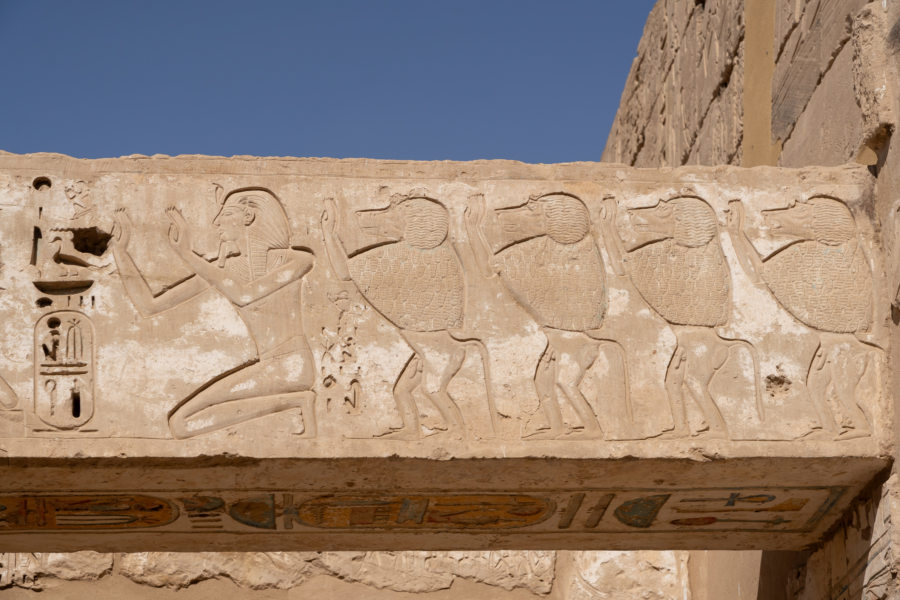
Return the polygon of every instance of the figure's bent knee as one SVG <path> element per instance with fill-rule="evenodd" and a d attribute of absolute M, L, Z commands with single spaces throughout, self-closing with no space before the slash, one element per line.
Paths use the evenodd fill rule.
<path fill-rule="evenodd" d="M 171 434 L 176 439 L 186 439 L 195 436 L 197 432 L 190 430 L 188 426 L 185 418 L 183 415 L 183 410 L 177 409 L 168 416 L 168 423 Z"/>

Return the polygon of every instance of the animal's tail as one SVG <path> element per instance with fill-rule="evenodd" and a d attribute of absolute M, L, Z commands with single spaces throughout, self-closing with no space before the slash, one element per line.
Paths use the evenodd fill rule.
<path fill-rule="evenodd" d="M 493 394 L 493 387 L 490 366 L 490 358 L 485 344 L 480 340 L 476 338 L 464 338 L 456 337 L 452 332 L 448 332 L 453 339 L 467 347 L 474 346 L 477 350 L 481 359 L 484 374 L 486 395 L 490 418 L 492 434 L 497 436 L 498 430 L 498 415 Z"/>
<path fill-rule="evenodd" d="M 743 347 L 747 350 L 751 357 L 753 365 L 754 375 L 754 384 L 756 408 L 760 422 L 765 423 L 766 419 L 765 414 L 765 410 L 762 393 L 762 385 L 760 373 L 760 366 L 758 354 L 755 347 L 749 341 L 738 338 L 728 338 L 723 336 L 716 332 L 717 336 L 726 343 L 729 349 L 736 346 Z"/>
<path fill-rule="evenodd" d="M 630 384 L 630 375 L 624 347 L 617 341 L 612 339 L 600 337 L 596 337 L 589 332 L 584 332 L 588 337 L 603 344 L 611 344 L 615 349 L 623 368 L 624 390 L 626 414 L 630 425 L 634 425 L 634 420 L 633 407 L 631 399 Z"/>

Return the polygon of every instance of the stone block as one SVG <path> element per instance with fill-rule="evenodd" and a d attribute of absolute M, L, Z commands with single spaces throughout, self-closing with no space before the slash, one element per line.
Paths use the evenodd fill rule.
<path fill-rule="evenodd" d="M 805 109 L 797 120 L 790 136 L 784 145 L 779 161 L 779 166 L 796 167 L 812 164 L 825 166 L 845 164 L 855 158 L 863 141 L 864 116 L 857 102 L 853 84 L 853 47 L 846 43 L 824 78 L 814 91 Z"/>
<path fill-rule="evenodd" d="M 802 14 L 804 7 L 808 0 L 776 0 L 775 39 L 774 37 L 773 55 L 777 60 L 789 36 L 797 25 Z M 751 4 L 751 9 L 756 10 L 760 10 L 762 6 L 757 7 Z"/>
<path fill-rule="evenodd" d="M 719 95 L 720 89 L 728 85 L 743 35 L 743 2 L 739 0 L 716 0 L 706 2 L 704 6 L 695 9 L 685 34 L 681 50 L 678 55 L 676 72 L 678 89 L 674 91 L 683 101 L 683 108 L 680 112 L 681 124 L 672 126 L 675 137 L 682 135 L 685 139 L 677 143 L 680 152 L 678 164 L 682 164 L 687 159 L 690 148 L 713 101 Z"/>
<path fill-rule="evenodd" d="M 890 461 L 886 293 L 882 288 L 882 253 L 872 216 L 872 179 L 864 167 L 801 170 L 714 168 L 646 170 L 594 163 L 530 165 L 509 161 L 437 162 L 268 158 L 136 157 L 90 161 L 55 155 L 0 155 L 0 404 L 9 416 L 0 443 L 6 463 L 0 486 L 0 550 L 11 551 L 276 550 L 750 548 L 797 549 L 820 540 L 855 497 Z"/>
<path fill-rule="evenodd" d="M 811 0 L 805 7 L 799 23 L 790 35 L 777 61 L 773 81 L 772 134 L 775 139 L 786 140 L 813 93 L 823 75 L 828 69 L 850 35 L 851 17 L 866 4 L 866 0 Z"/>
<path fill-rule="evenodd" d="M 669 96 L 668 87 L 666 92 L 659 95 L 651 111 L 642 135 L 640 150 L 633 161 L 634 166 L 641 167 L 652 167 L 669 164 L 667 160 L 667 147 L 670 143 L 669 111 L 667 100 Z"/>
<path fill-rule="evenodd" d="M 662 86 L 666 74 L 671 64 L 673 55 L 668 51 L 667 41 L 667 23 L 663 4 L 655 5 L 649 16 L 621 97 L 620 108 L 617 112 L 608 139 L 610 143 L 604 151 L 603 156 L 605 161 L 632 163 L 640 150 L 642 133 L 648 121 L 649 114 Z"/>
<path fill-rule="evenodd" d="M 710 165 L 733 164 L 741 144 L 743 128 L 743 63 L 741 50 L 738 56 L 728 84 L 711 104 L 704 118 L 702 126 L 691 149 L 687 164 Z"/>
<path fill-rule="evenodd" d="M 856 504 L 831 537 L 807 559 L 805 563 L 795 573 L 791 600 L 816 600 L 820 598 L 888 600 L 895 597 L 898 591 L 894 576 L 896 566 L 894 556 L 896 552 L 895 529 L 892 525 L 892 517 L 897 518 L 897 500 L 891 492 L 897 484 L 895 475 L 885 485 L 874 490 L 871 496 Z"/>
<path fill-rule="evenodd" d="M 557 561 L 558 571 L 553 598 L 560 600 L 594 600 L 600 598 L 640 598 L 648 600 L 678 600 L 692 597 L 687 570 L 688 557 L 686 552 L 646 551 L 620 552 L 608 551 L 604 552 L 561 552 Z"/>

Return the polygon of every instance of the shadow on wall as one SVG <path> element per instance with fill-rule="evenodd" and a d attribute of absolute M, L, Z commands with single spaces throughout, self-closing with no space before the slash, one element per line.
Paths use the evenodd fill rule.
<path fill-rule="evenodd" d="M 807 552 L 761 552 L 757 600 L 887 600 L 897 590 L 891 573 L 889 501 L 886 484 L 871 490 L 869 497 L 860 500 L 827 542 Z"/>

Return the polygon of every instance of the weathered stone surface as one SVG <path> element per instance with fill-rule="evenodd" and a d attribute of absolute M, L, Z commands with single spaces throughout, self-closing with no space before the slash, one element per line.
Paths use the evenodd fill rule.
<path fill-rule="evenodd" d="M 677 164 L 684 164 L 712 104 L 720 95 L 721 90 L 728 86 L 743 37 L 743 0 L 713 0 L 697 6 L 685 33 L 682 47 L 675 64 L 676 81 L 680 89 L 674 91 L 669 98 L 679 97 L 684 100 L 683 108 L 673 114 L 672 126 L 676 137 Z"/>
<path fill-rule="evenodd" d="M 88 551 L 67 553 L 0 553 L 0 588 L 15 587 L 34 589 L 41 589 L 43 580 L 48 578 L 66 580 L 96 580 L 110 573 L 113 568 L 113 559 L 111 555 Z"/>
<path fill-rule="evenodd" d="M 203 580 L 226 577 L 243 587 L 254 589 L 265 589 L 269 588 L 288 589 L 298 586 L 313 574 L 318 574 L 323 571 L 312 564 L 317 557 L 317 553 L 297 553 L 275 552 L 264 553 L 246 552 L 159 553 L 150 552 L 119 555 L 117 572 L 135 582 L 156 587 L 186 587 Z"/>
<path fill-rule="evenodd" d="M 854 16 L 851 31 L 851 44 L 853 51 L 853 86 L 857 103 L 861 109 L 864 124 L 861 140 L 874 156 L 859 156 L 870 160 L 857 160 L 866 164 L 876 164 L 882 161 L 884 148 L 889 133 L 897 122 L 898 100 L 896 49 L 891 47 L 891 39 L 897 37 L 896 23 L 883 5 L 874 2 L 867 5 Z"/>
<path fill-rule="evenodd" d="M 608 145 L 604 152 L 604 160 L 632 164 L 643 143 L 642 131 L 646 125 L 652 124 L 654 120 L 649 118 L 649 112 L 659 96 L 665 76 L 669 69 L 674 56 L 672 52 L 666 50 L 677 36 L 672 33 L 671 19 L 667 18 L 668 3 L 658 2 L 652 9 L 645 25 L 643 34 L 622 93 L 620 105 L 621 114 L 616 115 L 608 141 L 614 146 Z"/>
<path fill-rule="evenodd" d="M 897 515 L 897 497 L 889 490 L 896 489 L 896 475 L 877 491 L 875 496 L 857 505 L 842 523 L 840 529 L 797 570 L 791 582 L 790 600 L 816 600 L 820 598 L 861 598 L 876 600 L 886 600 L 894 597 L 895 586 L 893 572 L 896 548 L 896 541 L 892 539 L 891 514 Z"/>
<path fill-rule="evenodd" d="M 786 140 L 818 85 L 821 78 L 831 66 L 836 56 L 850 36 L 851 17 L 866 4 L 866 0 L 807 0 L 798 24 L 788 38 L 777 61 L 772 90 L 773 96 L 772 133 L 774 138 Z"/>
<path fill-rule="evenodd" d="M 775 0 L 776 4 L 776 10 L 774 46 L 774 55 L 776 58 L 780 55 L 781 51 L 789 36 L 797 25 L 807 0 Z"/>
<path fill-rule="evenodd" d="M 809 171 L 717 169 L 645 171 L 601 164 L 527 165 L 512 162 L 434 163 L 284 159 L 140 158 L 82 162 L 62 156 L 0 156 L 3 248 L 1 374 L 6 383 L 3 448 L 10 466 L 0 486 L 7 529 L 0 533 L 0 548 L 78 547 L 112 550 L 347 549 L 627 548 L 695 545 L 694 535 L 713 547 L 795 547 L 814 541 L 886 461 L 886 304 L 881 286 L 881 252 L 868 211 L 871 177 L 864 167 Z"/>
<path fill-rule="evenodd" d="M 743 131 L 742 117 L 743 83 L 744 62 L 742 47 L 735 61 L 734 67 L 727 84 L 710 106 L 703 120 L 703 124 L 690 150 L 687 164 L 707 165 L 726 164 L 738 164 Z"/>
<path fill-rule="evenodd" d="M 699 135 L 707 117 L 729 85 L 741 47 L 744 29 L 742 0 L 720 0 L 697 3 L 680 0 L 667 0 L 657 3 L 648 19 L 622 98 L 603 156 L 603 160 L 647 167 L 676 166 L 689 162 L 693 146 L 701 142 Z M 730 102 L 736 102 L 740 112 L 740 86 L 732 86 Z M 717 124 L 723 115 L 714 112 L 712 124 Z M 724 131 L 716 135 L 729 136 L 731 131 Z M 734 129 L 734 123 L 727 123 L 725 127 Z M 705 164 L 718 164 L 728 160 L 721 160 Z"/>
<path fill-rule="evenodd" d="M 894 83 L 887 65 L 884 40 L 887 36 L 887 25 L 884 11 L 878 6 L 868 6 L 855 16 L 850 39 L 843 47 L 811 96 L 807 105 L 794 124 L 790 137 L 785 142 L 779 164 L 783 166 L 796 167 L 810 164 L 825 165 L 836 165 L 856 160 L 864 164 L 877 164 L 879 152 L 895 119 L 892 103 Z"/>
<path fill-rule="evenodd" d="M 864 117 L 857 102 L 853 87 L 853 50 L 851 44 L 845 44 L 821 83 L 814 91 L 804 111 L 799 116 L 790 137 L 784 145 L 779 162 L 780 166 L 795 167 L 809 164 L 826 165 L 839 165 L 853 160 L 859 152 L 859 142 L 863 139 Z"/>
<path fill-rule="evenodd" d="M 347 581 L 357 581 L 380 589 L 385 588 L 397 591 L 419 593 L 449 588 L 456 578 L 460 577 L 509 590 L 523 588 L 540 595 L 549 593 L 553 585 L 555 570 L 555 552 L 537 551 L 489 551 L 485 552 L 403 552 L 323 553 L 318 561 L 331 573 Z"/>
<path fill-rule="evenodd" d="M 164 553 L 154 552 L 116 555 L 115 566 L 112 555 L 87 552 L 64 554 L 4 554 L 0 568 L 0 586 L 44 590 L 60 587 L 59 580 L 93 581 L 109 576 L 123 577 L 143 586 L 194 590 L 197 583 L 215 579 L 228 579 L 244 590 L 291 589 L 302 588 L 303 584 L 315 576 L 327 576 L 373 588 L 420 594 L 449 589 L 457 580 L 462 579 L 505 590 L 523 589 L 541 597 L 549 594 L 554 586 L 556 552 L 490 551 L 486 552 L 423 552 L 265 553 L 243 552 Z"/>
<path fill-rule="evenodd" d="M 690 597 L 691 591 L 687 579 L 687 552 L 634 551 L 630 552 L 567 552 L 559 559 L 568 563 L 560 571 L 560 579 L 555 587 L 553 598 L 561 600 L 596 600 L 626 598 L 649 600 L 682 600 Z"/>

